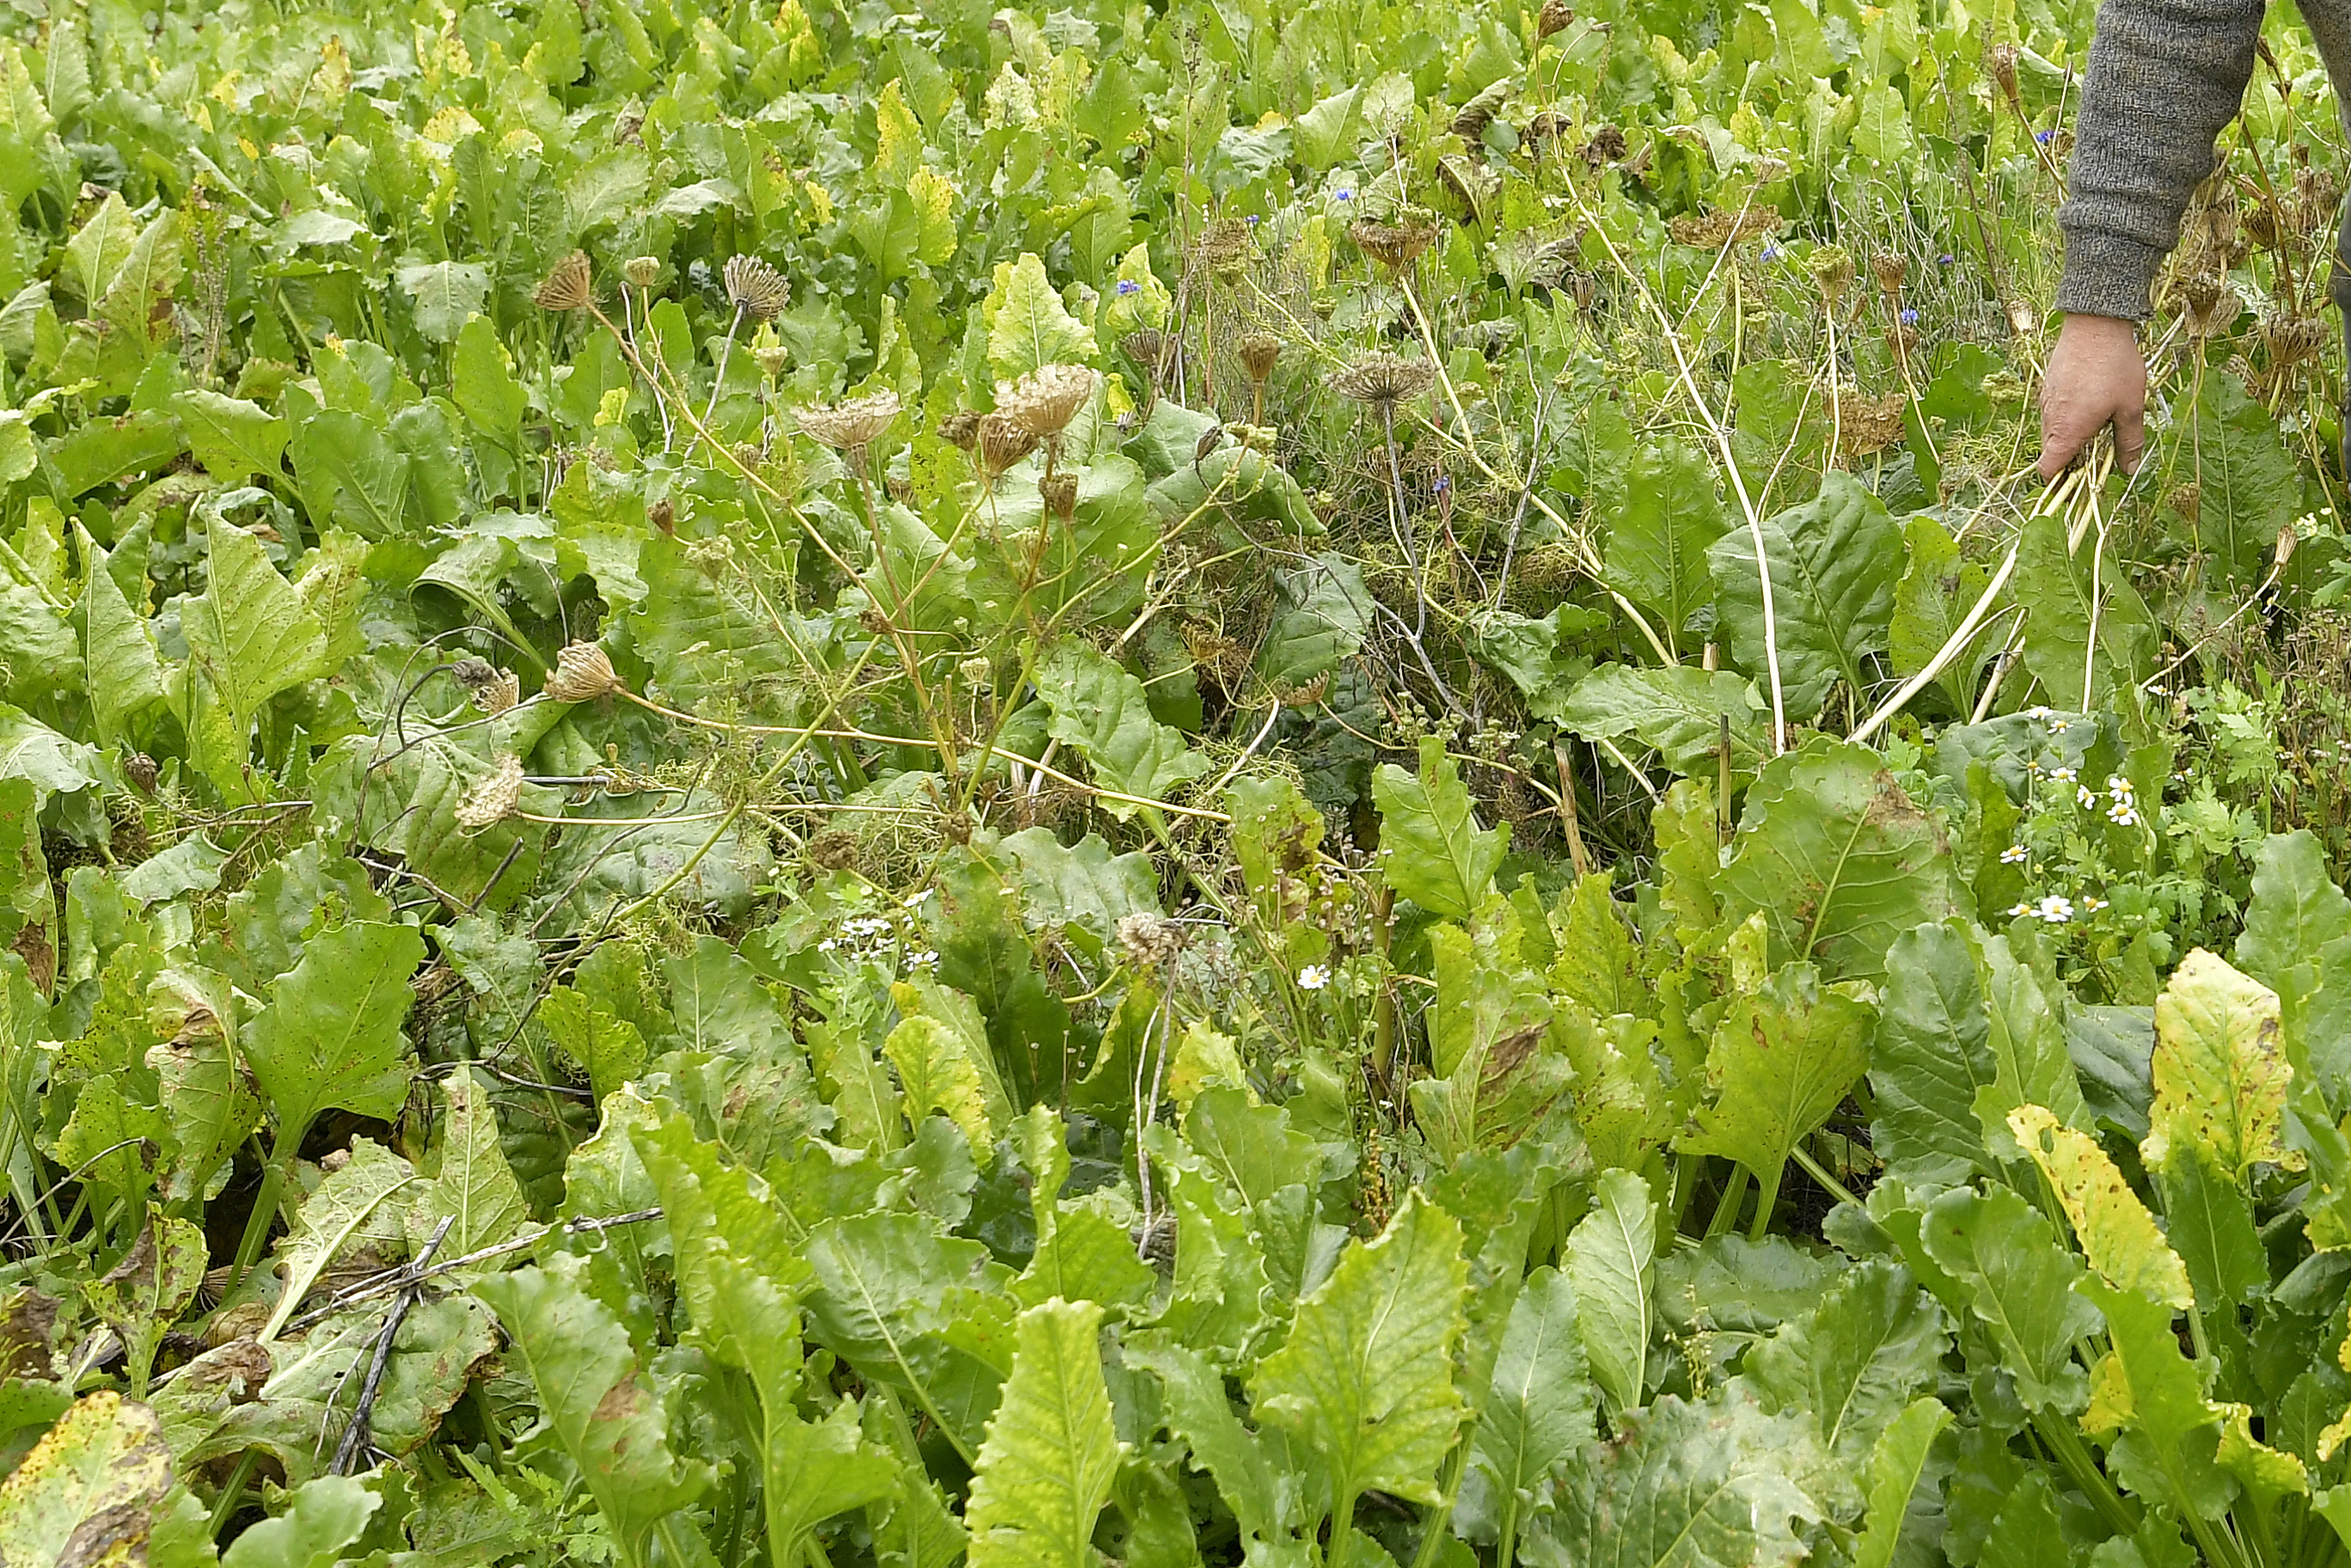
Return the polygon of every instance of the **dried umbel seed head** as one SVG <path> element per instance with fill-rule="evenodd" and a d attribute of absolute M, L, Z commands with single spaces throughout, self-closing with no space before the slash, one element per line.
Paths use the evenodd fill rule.
<path fill-rule="evenodd" d="M 153 758 L 142 752 L 136 752 L 126 758 L 123 766 L 124 777 L 143 793 L 152 793 L 160 778 L 160 768 Z"/>
<path fill-rule="evenodd" d="M 1434 368 L 1426 361 L 1381 352 L 1371 355 L 1340 371 L 1331 381 L 1331 388 L 1350 400 L 1384 410 L 1426 390 L 1434 382 Z"/>
<path fill-rule="evenodd" d="M 722 274 L 727 297 L 739 313 L 753 320 L 768 321 L 782 312 L 789 300 L 789 284 L 780 272 L 761 257 L 737 255 L 726 263 Z"/>
<path fill-rule="evenodd" d="M 478 831 L 511 817 L 519 807 L 519 796 L 525 775 L 520 758 L 511 753 L 500 757 L 488 775 L 475 785 L 458 803 L 454 813 L 461 828 Z"/>
<path fill-rule="evenodd" d="M 1880 291 L 1889 297 L 1898 294 L 1907 277 L 1907 259 L 1896 253 L 1880 251 L 1871 258 L 1871 270 Z"/>
<path fill-rule="evenodd" d="M 1066 469 L 1040 478 L 1039 484 L 1040 497 L 1047 512 L 1059 521 L 1066 523 L 1072 517 L 1078 492 L 1077 476 Z"/>
<path fill-rule="evenodd" d="M 1671 220 L 1667 225 L 1669 235 L 1676 244 L 1700 249 L 1719 249 L 1731 235 L 1733 220 L 1727 214 L 1714 213 L 1704 214 L 1686 214 Z"/>
<path fill-rule="evenodd" d="M 952 444 L 968 453 L 974 449 L 982 416 L 971 410 L 958 410 L 941 420 L 937 428 L 938 434 Z"/>
<path fill-rule="evenodd" d="M 2018 67 L 2021 57 L 2020 47 L 2012 43 L 1999 43 L 1986 50 L 1985 62 L 1987 69 L 2010 104 L 2022 111 L 2021 98 L 2018 80 Z"/>
<path fill-rule="evenodd" d="M 1245 370 L 1252 383 L 1261 385 L 1270 379 L 1283 348 L 1282 340 L 1275 334 L 1264 331 L 1251 331 L 1239 340 L 1238 350 Z"/>
<path fill-rule="evenodd" d="M 2262 335 L 2273 364 L 2283 366 L 2297 363 L 2318 352 L 2325 343 L 2328 334 L 2325 323 L 2318 318 L 2300 315 L 2272 315 L 2262 322 Z"/>
<path fill-rule="evenodd" d="M 998 382 L 996 392 L 997 409 L 1039 438 L 1059 435 L 1092 394 L 1096 382 L 1095 371 L 1082 366 L 1047 364 L 1012 382 Z"/>
<path fill-rule="evenodd" d="M 623 262 L 623 276 L 630 285 L 642 290 L 650 289 L 659 278 L 663 265 L 659 258 L 650 256 L 636 256 Z"/>
<path fill-rule="evenodd" d="M 766 380 L 773 381 L 780 375 L 789 363 L 789 352 L 788 348 L 780 344 L 760 345 L 753 350 L 753 358 Z"/>
<path fill-rule="evenodd" d="M 2264 198 L 2243 214 L 2243 226 L 2247 235 L 2256 246 L 2265 250 L 2276 249 L 2283 240 L 2285 232 L 2274 204 Z"/>
<path fill-rule="evenodd" d="M 2201 487 L 2198 482 L 2190 481 L 2176 486 L 2166 498 L 2168 507 L 2192 528 L 2197 524 L 2200 512 Z"/>
<path fill-rule="evenodd" d="M 576 311 L 587 308 L 592 300 L 590 263 L 584 251 L 575 250 L 556 262 L 532 292 L 533 302 L 540 308 L 554 312 Z"/>
<path fill-rule="evenodd" d="M 595 643 L 575 642 L 566 645 L 559 653 L 556 667 L 547 677 L 546 693 L 553 700 L 569 703 L 586 702 L 626 689 L 603 650 Z"/>
<path fill-rule="evenodd" d="M 1811 269 L 1825 301 L 1833 306 L 1840 302 L 1855 277 L 1855 269 L 1851 255 L 1840 246 L 1821 246 L 1813 252 L 1811 260 Z"/>
<path fill-rule="evenodd" d="M 1400 272 L 1426 249 L 1436 237 L 1436 225 L 1425 222 L 1388 224 L 1372 220 L 1359 220 L 1350 225 L 1349 235 L 1368 256 L 1392 273 Z"/>
<path fill-rule="evenodd" d="M 1537 18 L 1537 32 L 1539 39 L 1552 37 L 1566 29 L 1574 20 L 1574 10 L 1565 0 L 1544 0 Z"/>
<path fill-rule="evenodd" d="M 1844 452 L 1853 456 L 1871 455 L 1892 445 L 1902 438 L 1907 398 L 1898 392 L 1878 398 L 1853 398 L 1843 402 L 1841 429 Z"/>
<path fill-rule="evenodd" d="M 1156 376 L 1166 354 L 1170 339 L 1160 329 L 1145 328 L 1130 332 L 1121 339 L 1118 346 L 1121 354 L 1147 378 Z"/>
<path fill-rule="evenodd" d="M 675 537 L 675 507 L 673 500 L 665 497 L 654 502 L 648 509 L 648 519 L 659 531 L 667 536 Z"/>
<path fill-rule="evenodd" d="M 1226 217 L 1209 225 L 1195 244 L 1188 258 L 1192 267 L 1210 271 L 1228 280 L 1237 277 L 1254 254 L 1255 246 L 1248 223 L 1238 217 Z"/>
<path fill-rule="evenodd" d="M 1116 925 L 1116 935 L 1130 961 L 1143 967 L 1156 967 L 1170 964 L 1181 956 L 1186 945 L 1184 927 L 1177 923 L 1156 915 L 1139 913 L 1123 916 Z"/>
<path fill-rule="evenodd" d="M 967 690 L 977 692 L 991 689 L 993 683 L 992 663 L 985 656 L 975 655 L 960 662 L 956 668 L 958 678 Z"/>
<path fill-rule="evenodd" d="M 1006 413 L 999 411 L 982 416 L 977 426 L 976 449 L 981 469 L 991 477 L 1000 476 L 1036 450 L 1038 436 Z"/>
<path fill-rule="evenodd" d="M 2202 275 L 2187 279 L 2181 287 L 2183 325 L 2191 338 L 2207 340 L 2232 324 L 2241 309 L 2241 301 L 2231 284 L 2219 277 Z"/>
<path fill-rule="evenodd" d="M 495 678 L 472 692 L 473 701 L 486 715 L 494 716 L 513 709 L 520 701 L 520 683 L 517 674 L 510 670 L 496 672 Z"/>
<path fill-rule="evenodd" d="M 795 409 L 794 413 L 801 430 L 820 444 L 837 452 L 850 453 L 864 447 L 884 434 L 895 421 L 902 406 L 896 392 L 886 389 L 835 404 Z"/>
<path fill-rule="evenodd" d="M 2273 559 L 2274 569 L 2281 571 L 2289 562 L 2298 544 L 2299 536 L 2294 523 L 2290 520 L 2282 525 L 2273 544 Z"/>

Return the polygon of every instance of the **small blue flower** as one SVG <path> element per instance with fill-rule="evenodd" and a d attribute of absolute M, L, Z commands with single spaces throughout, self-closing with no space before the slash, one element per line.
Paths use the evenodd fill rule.
<path fill-rule="evenodd" d="M 2043 146 L 2051 145 L 2055 134 L 2054 129 L 2042 131 L 2036 133 L 2035 141 Z"/>
<path fill-rule="evenodd" d="M 1914 308 L 1906 308 L 1899 312 L 1900 323 L 1905 326 L 1916 326 L 1919 319 L 1919 312 Z"/>
<path fill-rule="evenodd" d="M 1335 193 L 1335 199 L 1343 202 L 1350 202 L 1353 199 L 1354 193 L 1352 188 L 1342 187 Z"/>
<path fill-rule="evenodd" d="M 1938 266 L 1946 267 L 1954 265 L 1955 257 L 1948 253 L 1938 255 L 1937 261 Z"/>
<path fill-rule="evenodd" d="M 1260 217 L 1257 214 L 1249 214 L 1245 217 L 1245 225 L 1253 228 L 1260 223 Z"/>
<path fill-rule="evenodd" d="M 1140 292 L 1142 287 L 1140 283 L 1133 280 L 1120 279 L 1115 286 L 1115 293 L 1119 296 L 1130 296 Z"/>
<path fill-rule="evenodd" d="M 1765 262 L 1772 262 L 1780 258 L 1782 252 L 1776 245 L 1766 244 L 1761 254 L 1761 259 Z"/>
<path fill-rule="evenodd" d="M 1433 488 L 1435 493 L 1441 496 L 1449 492 L 1452 486 L 1449 476 L 1438 476 L 1434 482 Z"/>

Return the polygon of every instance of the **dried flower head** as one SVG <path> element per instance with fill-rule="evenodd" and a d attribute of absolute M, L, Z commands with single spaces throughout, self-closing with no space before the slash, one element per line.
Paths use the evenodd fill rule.
<path fill-rule="evenodd" d="M 899 414 L 901 404 L 897 392 L 886 389 L 838 403 L 795 409 L 793 413 L 801 430 L 820 444 L 837 452 L 851 453 L 867 446 L 889 429 Z"/>
<path fill-rule="evenodd" d="M 2174 487 L 2166 498 L 2167 504 L 2192 528 L 2197 525 L 2200 512 L 2201 488 L 2199 483 L 2189 481 Z"/>
<path fill-rule="evenodd" d="M 1436 225 L 1426 222 L 1390 224 L 1366 219 L 1349 225 L 1350 236 L 1366 255 L 1393 274 L 1410 265 L 1436 239 Z"/>
<path fill-rule="evenodd" d="M 998 382 L 995 392 L 998 409 L 1040 439 L 1060 434 L 1092 394 L 1096 382 L 1095 372 L 1085 367 L 1060 363 L 1045 365 L 1014 382 Z"/>
<path fill-rule="evenodd" d="M 2242 214 L 2244 231 L 2254 246 L 2264 250 L 2274 250 L 2283 243 L 2285 232 L 2275 205 L 2265 197 Z"/>
<path fill-rule="evenodd" d="M 1138 913 L 1123 916 L 1116 925 L 1116 936 L 1130 962 L 1140 967 L 1157 967 L 1172 963 L 1184 953 L 1186 934 L 1182 925 L 1159 915 Z"/>
<path fill-rule="evenodd" d="M 1040 499 L 1047 512 L 1060 522 L 1067 523 L 1071 519 L 1078 493 L 1078 482 L 1076 475 L 1065 469 L 1040 478 L 1039 490 Z"/>
<path fill-rule="evenodd" d="M 977 427 L 976 448 L 981 470 L 992 478 L 1002 474 L 1035 451 L 1039 437 L 1005 413 L 998 410 L 980 417 Z"/>
<path fill-rule="evenodd" d="M 1434 381 L 1434 370 L 1427 361 L 1376 352 L 1346 367 L 1332 377 L 1330 385 L 1343 397 L 1384 410 L 1426 390 Z"/>
<path fill-rule="evenodd" d="M 789 301 L 789 283 L 780 272 L 763 258 L 739 255 L 730 258 L 722 272 L 727 298 L 739 313 L 754 320 L 766 321 L 780 314 Z"/>
<path fill-rule="evenodd" d="M 1846 398 L 1841 404 L 1843 448 L 1848 455 L 1865 456 L 1883 451 L 1902 440 L 1907 397 L 1899 392 L 1876 398 Z"/>
<path fill-rule="evenodd" d="M 2325 346 L 2328 334 L 2326 324 L 2319 318 L 2304 315 L 2273 314 L 2263 319 L 2262 329 L 2273 363 L 2281 366 L 2297 363 L 2318 352 Z"/>
<path fill-rule="evenodd" d="M 1838 303 L 1855 278 L 1855 269 L 1851 255 L 1840 246 L 1828 246 L 1816 248 L 1811 258 L 1811 269 L 1824 299 L 1833 306 Z"/>
<path fill-rule="evenodd" d="M 1211 272 L 1229 281 L 1238 277 L 1256 250 L 1249 225 L 1239 217 L 1225 217 L 1209 225 L 1195 243 L 1187 259 L 1192 267 Z"/>
<path fill-rule="evenodd" d="M 569 312 L 588 308 L 592 299 L 590 263 L 584 251 L 575 250 L 556 262 L 532 292 L 532 299 L 539 308 L 554 312 Z"/>
<path fill-rule="evenodd" d="M 651 288 L 659 278 L 663 265 L 659 258 L 650 256 L 636 256 L 624 262 L 622 269 L 625 279 L 632 286 L 643 290 Z"/>
<path fill-rule="evenodd" d="M 2018 67 L 2022 52 L 2015 43 L 2004 42 L 1991 46 L 1985 53 L 1986 68 L 2005 98 L 2021 114 L 2022 109 L 2018 78 Z"/>
<path fill-rule="evenodd" d="M 1881 251 L 1873 256 L 1870 266 L 1873 275 L 1881 292 L 1889 297 L 1898 294 L 1907 277 L 1907 259 L 1897 253 Z"/>
<path fill-rule="evenodd" d="M 1667 225 L 1669 235 L 1676 244 L 1700 249 L 1719 249 L 1730 235 L 1732 228 L 1731 216 L 1718 212 L 1705 214 L 1685 214 L 1670 220 Z"/>
<path fill-rule="evenodd" d="M 659 531 L 667 536 L 675 537 L 675 503 L 671 498 L 663 497 L 653 504 L 648 509 L 648 519 Z"/>
<path fill-rule="evenodd" d="M 2180 287 L 2185 327 L 2191 339 L 2208 340 L 2232 324 L 2241 309 L 2241 301 L 2235 289 L 2225 278 L 2210 275 L 2199 275 L 2185 280 Z"/>
<path fill-rule="evenodd" d="M 1595 130 L 1579 153 L 1585 164 L 1594 169 L 1621 161 L 1626 155 L 1628 145 L 1625 134 L 1620 127 L 1613 124 L 1604 124 Z"/>
<path fill-rule="evenodd" d="M 559 652 L 556 668 L 547 676 L 546 694 L 553 700 L 569 703 L 586 702 L 626 689 L 604 651 L 595 643 L 575 642 L 568 644 Z"/>
<path fill-rule="evenodd" d="M 939 422 L 938 434 L 942 438 L 967 453 L 974 449 L 982 416 L 974 411 L 958 409 Z"/>
<path fill-rule="evenodd" d="M 1260 386 L 1270 379 L 1283 348 L 1282 340 L 1274 333 L 1260 330 L 1243 334 L 1237 346 L 1246 372 L 1252 382 Z"/>
<path fill-rule="evenodd" d="M 509 818 L 518 808 L 524 771 L 520 758 L 509 752 L 500 757 L 489 773 L 463 796 L 454 812 L 459 826 L 469 831 L 479 831 Z"/>
<path fill-rule="evenodd" d="M 1574 20 L 1574 10 L 1563 0 L 1544 0 L 1537 18 L 1537 34 L 1539 39 L 1552 37 L 1566 29 Z"/>
<path fill-rule="evenodd" d="M 1158 374 L 1171 341 L 1166 333 L 1155 329 L 1144 328 L 1129 332 L 1121 339 L 1118 345 L 1121 354 L 1148 379 Z"/>
<path fill-rule="evenodd" d="M 152 793 L 160 779 L 160 767 L 152 757 L 142 752 L 134 752 L 126 758 L 124 764 L 124 777 L 143 793 Z"/>

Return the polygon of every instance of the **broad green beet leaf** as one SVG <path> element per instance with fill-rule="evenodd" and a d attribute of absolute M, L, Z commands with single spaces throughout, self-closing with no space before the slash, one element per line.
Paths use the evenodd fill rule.
<path fill-rule="evenodd" d="M 1094 1559 L 1091 1540 L 1096 1518 L 1106 1502 L 1124 1449 L 1115 1433 L 1097 1343 L 1102 1312 L 1097 1304 L 1053 1299 L 1020 1314 L 1012 1371 L 978 1455 L 967 1515 L 972 1568 L 1090 1568 Z"/>

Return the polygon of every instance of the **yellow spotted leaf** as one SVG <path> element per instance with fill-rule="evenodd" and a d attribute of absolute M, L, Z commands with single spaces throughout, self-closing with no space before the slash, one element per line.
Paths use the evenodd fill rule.
<path fill-rule="evenodd" d="M 2116 1289 L 2134 1291 L 2156 1301 L 2184 1311 L 2193 1305 L 2193 1293 L 2182 1261 L 2162 1235 L 2153 1217 L 2105 1152 L 2089 1135 L 2062 1124 L 2047 1108 L 2029 1103 L 2012 1110 L 2006 1118 L 2011 1131 L 2043 1173 L 2059 1197 L 2091 1267 Z"/>
<path fill-rule="evenodd" d="M 2260 1162 L 2299 1169 L 2303 1157 L 2286 1147 L 2281 1136 L 2290 1069 L 2280 1042 L 2281 1009 L 2277 994 L 2200 947 L 2183 959 L 2155 1005 L 2157 1038 L 2151 1064 L 2156 1094 L 2142 1155 L 2149 1168 L 2164 1166 L 2175 1139 L 2199 1142 L 2233 1176 Z"/>

